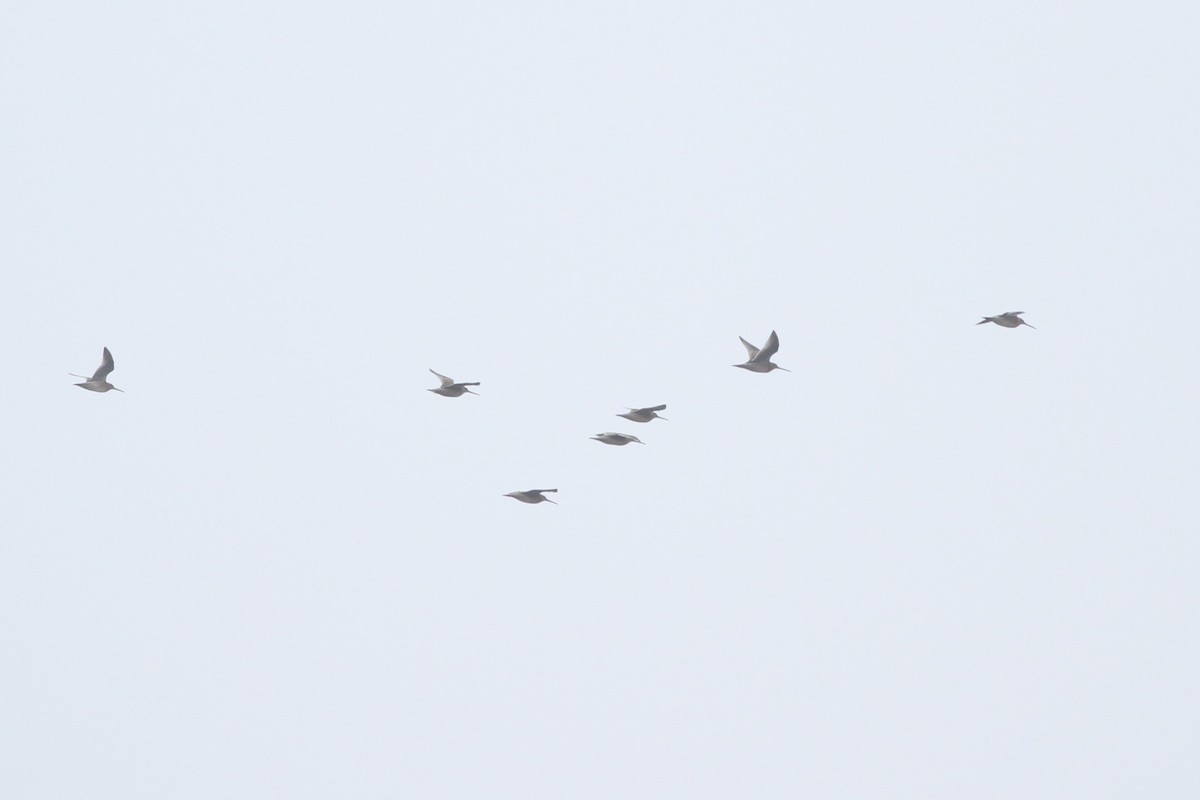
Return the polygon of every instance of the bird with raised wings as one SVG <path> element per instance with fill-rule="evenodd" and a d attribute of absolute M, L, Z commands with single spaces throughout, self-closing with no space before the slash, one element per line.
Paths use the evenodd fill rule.
<path fill-rule="evenodd" d="M 84 375 L 69 374 L 74 377 L 85 378 L 85 381 L 75 385 L 90 391 L 103 393 L 112 390 L 124 392 L 107 381 L 107 377 L 115 368 L 114 360 L 108 348 L 104 346 L 102 354 L 102 363 L 88 380 Z"/>
<path fill-rule="evenodd" d="M 791 371 L 773 363 L 770 359 L 779 349 L 779 340 L 776 332 L 772 331 L 762 349 L 756 347 L 741 337 L 738 338 L 747 350 L 748 358 L 746 362 L 732 366 L 745 369 L 752 372 L 765 373 L 778 369 L 784 371 Z"/>
<path fill-rule="evenodd" d="M 478 396 L 478 394 L 467 387 L 480 385 L 480 382 L 456 382 L 451 378 L 440 374 L 431 369 L 428 370 L 440 379 L 441 385 L 428 391 L 447 397 L 457 397 L 461 396 L 465 393 L 469 393 Z"/>

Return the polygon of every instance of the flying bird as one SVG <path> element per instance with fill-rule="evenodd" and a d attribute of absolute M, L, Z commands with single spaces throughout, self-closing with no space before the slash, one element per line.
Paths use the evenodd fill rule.
<path fill-rule="evenodd" d="M 666 404 L 651 407 L 641 408 L 632 408 L 626 413 L 617 414 L 616 416 L 622 417 L 634 422 L 643 423 L 647 423 L 654 419 L 660 419 L 667 420 L 667 418 L 660 416 L 657 412 L 666 409 Z"/>
<path fill-rule="evenodd" d="M 86 376 L 69 373 L 73 377 L 85 378 L 85 382 L 74 384 L 90 391 L 103 393 L 112 390 L 124 392 L 106 381 L 107 377 L 115 368 L 114 359 L 106 346 L 102 355 L 102 363 L 88 380 Z"/>
<path fill-rule="evenodd" d="M 557 493 L 558 489 L 532 489 L 524 491 L 516 491 L 508 493 L 502 496 L 511 497 L 527 504 L 535 504 L 543 502 L 548 502 L 554 504 L 558 503 L 544 496 L 544 493 L 552 492 Z"/>
<path fill-rule="evenodd" d="M 1020 311 L 1015 312 L 1008 312 L 995 316 L 984 317 L 977 325 L 981 325 L 988 322 L 992 322 L 1000 326 L 1008 328 L 1016 328 L 1022 325 L 1035 329 L 1037 329 L 1019 317 L 1026 312 Z"/>
<path fill-rule="evenodd" d="M 632 442 L 644 444 L 641 440 L 634 436 L 627 434 L 612 432 L 608 432 L 598 434 L 589 438 L 596 440 L 609 445 L 620 446 L 624 446 Z"/>
<path fill-rule="evenodd" d="M 791 371 L 773 363 L 769 359 L 779 350 L 779 340 L 776 332 L 772 331 L 763 348 L 759 349 L 741 337 L 738 337 L 746 349 L 748 354 L 748 359 L 745 363 L 733 365 L 756 373 L 766 373 L 776 369 Z"/>
<path fill-rule="evenodd" d="M 479 394 L 466 387 L 480 385 L 480 382 L 455 382 L 453 379 L 435 372 L 433 369 L 428 370 L 439 378 L 441 382 L 440 387 L 427 390 L 443 396 L 450 397 L 458 397 L 466 393 L 477 395 Z"/>

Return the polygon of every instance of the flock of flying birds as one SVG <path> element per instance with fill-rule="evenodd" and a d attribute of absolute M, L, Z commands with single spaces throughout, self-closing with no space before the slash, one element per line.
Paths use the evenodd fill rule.
<path fill-rule="evenodd" d="M 747 361 L 732 366 L 758 373 L 768 373 L 775 370 L 790 371 L 772 362 L 771 358 L 778 352 L 780 344 L 777 333 L 772 331 L 763 347 L 759 348 L 739 336 L 747 352 Z M 69 373 L 74 377 L 84 378 L 84 381 L 75 385 L 93 392 L 124 391 L 110 384 L 106 378 L 115 370 L 115 362 L 108 348 L 103 347 L 101 364 L 90 377 Z M 481 382 L 458 382 L 431 369 L 432 373 L 440 380 L 440 387 L 427 390 L 445 397 L 459 397 L 465 394 L 476 394 L 468 387 L 479 386 Z M 666 409 L 666 404 L 642 408 L 631 408 L 617 416 L 639 423 L 647 423 L 655 419 L 665 419 L 658 412 Z M 527 504 L 554 503 L 544 494 L 557 493 L 558 489 L 531 489 L 511 492 L 503 495 Z M 1034 327 L 1020 318 L 1024 312 L 1016 311 L 983 318 L 977 325 L 991 322 L 1004 328 Z M 637 436 L 616 432 L 603 432 L 589 438 L 608 445 L 623 446 L 632 443 L 644 444 Z"/>

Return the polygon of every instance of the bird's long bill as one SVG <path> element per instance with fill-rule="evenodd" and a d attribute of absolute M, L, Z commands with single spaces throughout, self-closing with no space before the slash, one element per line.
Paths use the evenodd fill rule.
<path fill-rule="evenodd" d="M 778 366 L 775 368 L 782 371 L 786 371 L 791 372 L 791 370 L 786 368 L 783 368 Z"/>
<path fill-rule="evenodd" d="M 111 387 L 111 389 L 116 391 L 124 393 L 123 390 L 118 388 L 114 386 L 115 387 Z"/>

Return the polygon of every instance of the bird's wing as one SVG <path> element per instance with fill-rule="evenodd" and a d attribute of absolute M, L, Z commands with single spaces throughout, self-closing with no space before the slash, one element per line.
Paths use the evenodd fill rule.
<path fill-rule="evenodd" d="M 756 356 L 752 357 L 752 360 L 762 362 L 769 361 L 772 356 L 779 350 L 779 340 L 776 332 L 772 331 L 763 347 Z"/>
<path fill-rule="evenodd" d="M 555 493 L 559 490 L 555 489 L 535 489 L 528 491 L 533 492 L 540 494 L 545 493 Z"/>
<path fill-rule="evenodd" d="M 739 336 L 739 339 L 746 349 L 748 354 L 748 360 L 753 361 L 759 354 L 759 349 L 747 341 L 743 338 Z"/>
<path fill-rule="evenodd" d="M 106 346 L 103 350 L 102 362 L 91 378 L 94 381 L 104 381 L 107 377 L 115 368 L 113 357 Z"/>
<path fill-rule="evenodd" d="M 1011 317 L 1020 316 L 1026 312 L 1021 311 L 1017 311 L 1013 312 L 1006 312 L 1001 316 Z"/>
<path fill-rule="evenodd" d="M 641 409 L 637 409 L 637 411 L 648 412 L 657 412 L 663 410 L 665 410 L 666 406 L 665 404 Z"/>
<path fill-rule="evenodd" d="M 431 369 L 429 371 L 440 379 L 442 387 L 446 387 L 454 384 L 454 380 L 435 371 Z"/>

